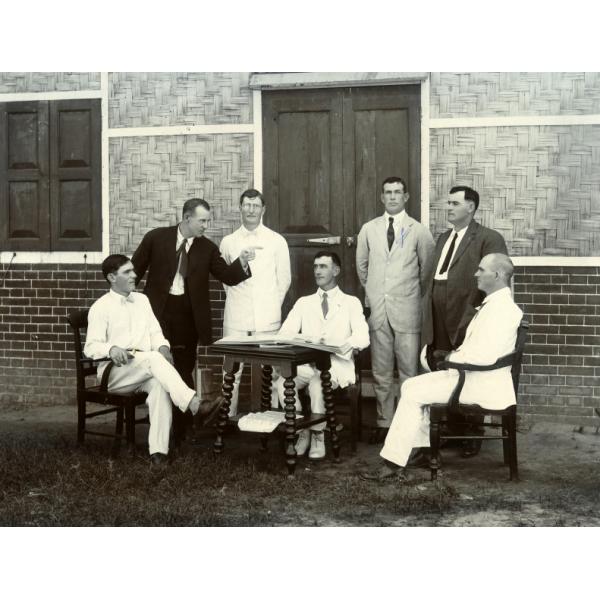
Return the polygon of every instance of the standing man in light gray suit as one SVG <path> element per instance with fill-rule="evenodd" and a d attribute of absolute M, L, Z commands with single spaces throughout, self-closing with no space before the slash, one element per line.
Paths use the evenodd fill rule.
<path fill-rule="evenodd" d="M 406 213 L 405 208 L 409 195 L 406 183 L 400 177 L 388 177 L 382 184 L 381 200 L 385 208 L 384 214 L 363 225 L 358 237 L 356 260 L 358 276 L 366 292 L 366 301 L 371 311 L 369 322 L 371 345 L 372 365 L 377 403 L 377 425 L 379 433 L 384 433 L 390 426 L 395 410 L 394 400 L 397 392 L 393 389 L 394 357 L 398 371 L 400 386 L 407 379 L 417 374 L 423 302 L 433 265 L 434 242 L 429 230 Z M 374 435 L 372 441 L 381 436 Z"/>

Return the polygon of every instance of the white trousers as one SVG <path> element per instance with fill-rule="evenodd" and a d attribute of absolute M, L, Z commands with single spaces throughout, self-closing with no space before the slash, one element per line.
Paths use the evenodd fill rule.
<path fill-rule="evenodd" d="M 372 369 L 377 406 L 377 426 L 389 428 L 394 414 L 394 401 L 397 394 L 393 383 L 394 357 L 398 371 L 400 388 L 408 378 L 417 375 L 419 355 L 419 333 L 404 333 L 393 330 L 387 318 L 380 328 L 369 332 L 371 345 Z"/>
<path fill-rule="evenodd" d="M 149 408 L 149 415 L 150 425 L 148 437 L 149 449 L 150 454 L 159 453 L 168 454 L 170 429 L 172 418 L 172 407 L 171 400 L 182 412 L 186 411 L 195 391 L 185 384 L 173 366 L 157 351 L 137 352 L 133 358 L 126 365 L 113 367 L 109 377 L 108 388 L 110 392 L 126 394 L 139 391 L 146 392 L 148 396 L 146 402 Z"/>
<path fill-rule="evenodd" d="M 447 370 L 423 374 L 409 379 L 402 385 L 401 398 L 394 416 L 383 447 L 380 454 L 383 458 L 400 466 L 405 466 L 413 448 L 430 446 L 429 427 L 430 423 L 429 414 L 429 405 L 435 403 L 443 403 L 448 402 L 458 380 L 458 372 L 454 370 Z M 463 389 L 460 402 L 465 404 L 477 403 L 485 407 L 502 409 L 514 402 L 514 399 L 503 405 L 499 404 L 493 393 L 486 393 L 485 386 L 480 387 L 478 394 L 471 393 L 469 381 Z"/>
<path fill-rule="evenodd" d="M 317 368 L 310 364 L 305 364 L 297 367 L 297 375 L 294 379 L 296 390 L 296 409 L 297 413 L 301 411 L 301 405 L 298 395 L 298 390 L 303 389 L 308 386 L 309 394 L 311 402 L 311 413 L 325 414 L 325 405 L 322 390 L 320 372 Z M 278 395 L 279 405 L 284 408 L 285 404 L 284 384 L 285 379 L 281 376 L 277 382 L 276 386 Z M 323 422 L 312 426 L 311 429 L 315 431 L 322 431 L 325 427 L 327 423 Z M 338 381 L 332 376 L 331 382 L 333 390 L 338 387 Z"/>
<path fill-rule="evenodd" d="M 229 413 L 229 417 L 235 416 L 238 412 L 239 396 L 239 390 L 240 382 L 244 366 L 243 362 L 239 364 L 239 369 L 234 375 L 235 379 L 233 385 L 233 390 Z M 228 327 L 223 324 L 223 337 L 231 336 L 242 337 L 247 336 L 248 332 L 244 330 L 239 330 Z M 276 373 L 273 373 L 272 380 L 272 402 L 277 403 L 277 392 L 273 382 L 277 377 Z M 275 334 L 280 330 L 275 328 L 275 330 L 263 331 L 257 331 L 252 333 L 263 335 Z"/>

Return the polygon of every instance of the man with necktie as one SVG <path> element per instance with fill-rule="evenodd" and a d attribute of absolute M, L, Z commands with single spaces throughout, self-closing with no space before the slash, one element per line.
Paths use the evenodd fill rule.
<path fill-rule="evenodd" d="M 488 254 L 495 253 L 508 254 L 504 239 L 498 232 L 483 226 L 473 219 L 479 205 L 479 194 L 473 189 L 467 186 L 455 186 L 449 191 L 447 219 L 453 227 L 442 234 L 437 239 L 434 257 L 435 270 L 428 283 L 428 291 L 422 338 L 422 346 L 427 346 L 426 357 L 430 368 L 435 368 L 436 361 L 462 344 L 468 324 L 475 313 L 475 307 L 481 304 L 484 294 L 477 286 L 473 276 L 481 259 Z M 463 446 L 462 455 L 466 457 L 477 455 L 482 441 L 466 440 Z M 472 431 L 483 434 L 482 428 L 476 426 Z"/>
<path fill-rule="evenodd" d="M 432 267 L 434 244 L 429 230 L 406 213 L 405 208 L 409 195 L 405 181 L 398 177 L 389 177 L 383 181 L 381 199 L 385 209 L 384 214 L 363 225 L 358 236 L 356 256 L 356 267 L 361 284 L 365 287 L 367 304 L 370 308 L 369 324 L 371 344 L 372 367 L 377 405 L 377 426 L 370 440 L 377 441 L 381 433 L 389 428 L 394 414 L 395 398 L 400 395 L 393 387 L 395 359 L 400 385 L 408 378 L 417 374 L 423 302 Z"/>
<path fill-rule="evenodd" d="M 149 272 L 144 290 L 166 338 L 170 341 L 175 367 L 187 385 L 193 388 L 193 372 L 196 362 L 198 340 L 203 345 L 211 344 L 211 314 L 209 298 L 209 275 L 228 285 L 236 285 L 252 276 L 248 262 L 255 258 L 254 248 L 242 248 L 238 258 L 229 265 L 221 256 L 216 245 L 203 235 L 210 220 L 210 206 L 204 199 L 192 198 L 184 203 L 181 222 L 174 226 L 157 228 L 146 233 L 132 258 L 138 282 Z M 176 417 L 173 424 L 176 442 L 185 437 L 186 421 Z"/>
<path fill-rule="evenodd" d="M 341 352 L 331 356 L 330 376 L 333 389 L 350 385 L 355 382 L 355 371 L 353 359 L 353 350 L 359 350 L 369 345 L 369 335 L 368 326 L 365 320 L 360 300 L 341 291 L 337 285 L 337 280 L 341 271 L 341 260 L 335 252 L 321 251 L 315 255 L 313 267 L 315 281 L 318 287 L 315 293 L 301 298 L 296 302 L 282 326 L 280 331 L 281 335 L 290 336 L 300 333 L 319 339 L 320 343 L 341 347 Z M 313 363 L 298 366 L 295 380 L 296 390 L 308 387 L 311 404 L 311 413 L 325 414 L 325 409 L 321 383 L 320 372 Z M 298 456 L 303 456 L 309 449 L 309 459 L 317 460 L 325 457 L 324 429 L 326 423 L 320 423 L 308 429 L 301 430 L 295 448 Z M 280 405 L 284 407 L 284 378 L 278 378 L 277 387 Z M 301 409 L 300 403 L 296 395 L 296 411 Z"/>

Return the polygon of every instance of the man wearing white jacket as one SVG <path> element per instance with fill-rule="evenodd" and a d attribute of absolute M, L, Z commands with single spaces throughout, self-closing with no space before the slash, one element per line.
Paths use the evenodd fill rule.
<path fill-rule="evenodd" d="M 251 247 L 255 249 L 256 256 L 252 263 L 252 277 L 235 286 L 224 285 L 226 297 L 223 326 L 223 336 L 240 336 L 277 333 L 281 324 L 281 307 L 291 282 L 291 275 L 289 251 L 285 237 L 261 224 L 265 210 L 265 203 L 262 195 L 258 190 L 248 189 L 242 193 L 240 199 L 241 227 L 231 234 L 224 237 L 220 246 L 220 251 L 226 262 L 230 264 L 236 260 L 242 248 Z M 242 362 L 235 376 L 234 386 L 229 415 L 237 414 L 239 395 L 239 385 L 244 364 Z"/>
<path fill-rule="evenodd" d="M 513 301 L 509 285 L 513 272 L 512 262 L 506 255 L 495 253 L 483 257 L 475 274 L 478 288 L 487 294 L 469 325 L 462 346 L 445 357 L 451 362 L 481 365 L 492 365 L 501 357 L 514 351 L 518 329 L 523 313 Z M 407 380 L 402 387 L 402 397 L 380 455 L 385 459 L 385 465 L 375 472 L 362 474 L 363 479 L 380 480 L 403 476 L 403 471 L 413 448 L 429 447 L 429 420 L 428 405 L 448 401 L 458 381 L 458 371 L 452 369 L 428 373 Z M 489 409 L 503 409 L 516 402 L 510 366 L 486 372 L 467 372 L 460 400 L 463 404 L 476 403 Z"/>
<path fill-rule="evenodd" d="M 341 271 L 341 262 L 336 252 L 322 251 L 316 254 L 313 267 L 315 280 L 319 288 L 314 294 L 302 297 L 296 302 L 280 330 L 280 335 L 291 336 L 300 333 L 314 337 L 324 344 L 338 346 L 342 349 L 342 353 L 331 356 L 331 365 L 330 369 L 332 388 L 345 387 L 355 382 L 355 371 L 352 353 L 354 349 L 361 349 L 369 346 L 369 332 L 360 300 L 353 296 L 343 293 L 337 285 L 337 279 Z M 295 382 L 297 390 L 308 386 L 312 413 L 325 413 L 325 409 L 319 370 L 312 364 L 298 366 Z M 300 432 L 296 446 L 297 456 L 304 455 L 310 446 L 309 459 L 322 459 L 325 455 L 324 432 L 325 423 L 321 423 Z M 284 379 L 280 378 L 277 385 L 280 405 L 284 406 Z M 297 397 L 296 409 L 300 411 L 300 404 Z"/>

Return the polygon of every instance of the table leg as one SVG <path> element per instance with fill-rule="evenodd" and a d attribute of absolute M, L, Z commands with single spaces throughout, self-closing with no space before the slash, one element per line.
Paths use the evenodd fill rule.
<path fill-rule="evenodd" d="M 261 410 L 264 411 L 270 410 L 271 406 L 271 400 L 272 378 L 273 368 L 269 365 L 262 365 L 262 377 L 261 400 Z M 261 437 L 261 447 L 262 451 L 267 451 L 268 441 L 269 434 L 263 434 Z"/>
<path fill-rule="evenodd" d="M 285 378 L 284 386 L 285 392 L 285 405 L 286 457 L 286 462 L 289 476 L 293 476 L 295 470 L 297 454 L 295 448 L 296 426 L 296 414 L 295 383 L 293 375 Z"/>
<path fill-rule="evenodd" d="M 333 452 L 336 463 L 339 460 L 339 454 L 340 450 L 339 443 L 339 437 L 337 431 L 337 425 L 335 413 L 335 409 L 333 399 L 333 393 L 331 381 L 331 375 L 329 369 L 325 369 L 321 371 L 321 378 L 323 394 L 325 405 L 328 426 L 330 431 Z"/>
<path fill-rule="evenodd" d="M 230 361 L 226 359 L 224 366 L 225 373 L 222 386 L 222 392 L 224 400 L 219 410 L 219 414 L 217 426 L 217 437 L 213 447 L 214 453 L 219 454 L 224 450 L 223 434 L 227 425 L 229 412 L 232 396 L 233 388 L 233 384 L 235 380 L 235 374 L 239 367 L 239 363 Z"/>

